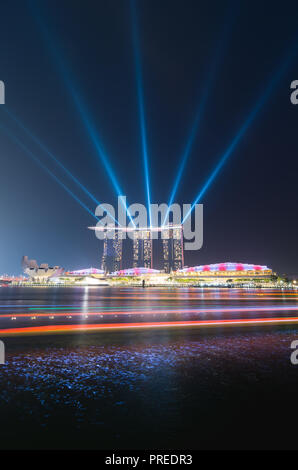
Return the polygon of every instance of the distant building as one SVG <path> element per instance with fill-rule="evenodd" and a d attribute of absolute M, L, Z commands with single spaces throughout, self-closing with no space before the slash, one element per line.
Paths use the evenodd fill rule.
<path fill-rule="evenodd" d="M 183 268 L 184 263 L 183 240 L 183 229 L 182 225 L 178 226 L 170 224 L 166 229 L 162 231 L 163 257 L 164 272 L 169 273 Z"/>
<path fill-rule="evenodd" d="M 56 281 L 62 284 L 69 285 L 83 285 L 85 286 L 108 285 L 105 274 L 103 270 L 91 267 L 91 268 L 69 271 L 65 272 L 62 277 L 61 275 Z"/>
<path fill-rule="evenodd" d="M 44 282 L 52 278 L 57 277 L 62 275 L 64 269 L 59 267 L 60 266 L 49 267 L 49 265 L 44 263 L 39 266 L 35 260 L 29 260 L 27 256 L 22 257 L 22 267 L 25 274 L 28 275 L 30 279 L 36 282 Z"/>
<path fill-rule="evenodd" d="M 174 277 L 195 278 L 203 282 L 218 283 L 231 283 L 236 282 L 236 283 L 248 281 L 253 281 L 267 279 L 271 279 L 273 274 L 272 269 L 266 267 L 268 266 L 243 263 L 224 262 L 213 264 L 196 266 L 192 267 L 186 267 L 177 271 Z"/>
<path fill-rule="evenodd" d="M 104 243 L 103 250 L 102 261 L 101 265 L 102 269 L 105 273 L 109 273 L 120 270 L 122 266 L 122 234 L 116 230 L 114 232 L 113 239 L 111 236 L 111 230 L 107 230 L 105 233 Z"/>
<path fill-rule="evenodd" d="M 69 271 L 64 274 L 68 276 L 73 276 L 77 277 L 82 276 L 102 276 L 105 274 L 104 271 L 96 268 L 90 267 L 92 268 L 88 268 L 79 270 Z"/>
<path fill-rule="evenodd" d="M 136 230 L 133 234 L 134 238 L 133 239 L 133 267 L 136 268 L 144 267 L 147 268 L 152 268 L 152 238 L 150 230 L 142 230 L 138 231 Z"/>
<path fill-rule="evenodd" d="M 154 269 L 144 267 L 141 267 L 137 268 L 130 268 L 118 271 L 111 273 L 111 276 L 117 277 L 116 276 L 120 277 L 139 276 L 148 275 L 159 274 L 161 271 Z"/>
<path fill-rule="evenodd" d="M 122 240 L 125 232 L 133 232 L 132 238 L 133 240 L 133 267 L 143 267 L 151 269 L 153 265 L 153 239 L 157 238 L 153 236 L 153 232 L 161 232 L 163 251 L 163 258 L 164 272 L 168 273 L 183 268 L 184 263 L 183 242 L 183 228 L 182 224 L 178 225 L 171 223 L 161 227 L 113 227 L 109 228 L 98 226 L 88 228 L 103 233 L 99 238 L 103 239 L 104 243 L 101 267 L 107 273 L 115 272 L 121 270 L 122 258 Z"/>

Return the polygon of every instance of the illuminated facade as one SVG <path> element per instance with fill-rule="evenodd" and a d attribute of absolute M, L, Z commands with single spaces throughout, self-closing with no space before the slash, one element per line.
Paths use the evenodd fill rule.
<path fill-rule="evenodd" d="M 183 230 L 182 225 L 171 228 L 171 224 L 169 224 L 168 228 L 162 231 L 163 257 L 164 272 L 168 273 L 182 269 L 184 264 L 183 241 Z"/>
<path fill-rule="evenodd" d="M 105 232 L 104 243 L 102 261 L 101 265 L 102 269 L 105 273 L 109 273 L 120 270 L 122 266 L 122 233 L 117 231 L 112 234 L 112 230 L 108 230 Z"/>
<path fill-rule="evenodd" d="M 249 280 L 270 278 L 273 274 L 272 269 L 266 267 L 268 266 L 243 263 L 226 262 L 220 263 L 190 267 L 186 267 L 177 271 L 175 274 L 180 277 L 196 277 L 203 280 L 210 280 L 214 279 L 226 281 L 229 280 L 242 280 L 246 279 Z"/>
<path fill-rule="evenodd" d="M 138 231 L 136 230 L 133 235 L 133 267 L 136 268 L 144 267 L 145 268 L 152 268 L 152 242 L 151 231 L 147 230 Z"/>
<path fill-rule="evenodd" d="M 54 278 L 62 275 L 64 269 L 58 266 L 51 267 L 47 264 L 43 263 L 38 266 L 36 260 L 30 260 L 26 255 L 22 259 L 22 267 L 25 274 L 29 276 L 30 280 L 37 282 L 43 282 L 48 281 L 52 278 Z"/>
<path fill-rule="evenodd" d="M 71 271 L 65 272 L 65 275 L 72 276 L 80 276 L 99 275 L 104 275 L 104 271 L 96 268 L 90 267 L 92 268 L 89 268 L 78 270 Z"/>
<path fill-rule="evenodd" d="M 139 267 L 152 268 L 153 263 L 152 260 L 153 246 L 152 241 L 155 237 L 155 232 L 161 232 L 163 248 L 163 258 L 164 272 L 169 273 L 182 268 L 184 264 L 183 241 L 183 226 L 170 223 L 168 225 L 159 227 L 113 227 L 111 230 L 115 231 L 116 238 L 114 243 L 110 240 L 112 237 L 107 236 L 106 227 L 102 226 L 89 227 L 89 229 L 104 233 L 104 248 L 102 263 L 102 269 L 108 273 L 121 270 L 122 248 L 122 235 L 126 232 L 133 232 L 132 238 L 133 240 L 133 267 Z M 107 260 L 113 256 L 108 253 L 116 252 L 115 258 L 115 262 L 118 262 L 118 267 L 114 262 Z"/>
<path fill-rule="evenodd" d="M 138 276 L 149 275 L 158 274 L 161 272 L 158 270 L 144 267 L 141 267 L 137 268 L 130 268 L 114 272 L 110 275 L 119 277 L 123 276 L 125 277 L 128 276 Z"/>

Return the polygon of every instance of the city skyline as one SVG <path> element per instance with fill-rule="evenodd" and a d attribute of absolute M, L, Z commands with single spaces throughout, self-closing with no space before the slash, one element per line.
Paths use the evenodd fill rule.
<path fill-rule="evenodd" d="M 298 27 L 297 0 L 183 0 L 2 0 L 0 20 L 0 200 L 1 210 L 0 253 L 0 446 L 2 450 L 96 451 L 101 464 L 116 463 L 140 468 L 151 464 L 198 465 L 202 452 L 241 450 L 295 450 L 298 348 L 298 289 L 297 146 L 298 93 Z"/>
<path fill-rule="evenodd" d="M 264 4 L 243 1 L 236 9 L 236 2 L 216 2 L 216 8 L 191 1 L 181 10 L 179 2 L 166 0 L 161 6 L 159 2 L 136 2 L 134 15 L 129 2 L 119 1 L 117 5 L 92 3 L 85 12 L 75 2 L 70 10 L 68 2 L 25 2 L 18 6 L 19 16 L 15 15 L 14 2 L 4 4 L 0 40 L 7 45 L 2 55 L 1 81 L 5 84 L 5 104 L 0 106 L 0 149 L 3 160 L 0 182 L 2 207 L 1 273 L 17 274 L 21 272 L 20 259 L 26 253 L 55 265 L 75 269 L 101 265 L 98 239 L 86 227 L 95 223 L 94 212 L 98 202 L 115 203 L 120 190 L 128 197 L 127 204 L 148 202 L 148 182 L 151 203 L 172 202 L 193 204 L 198 197 L 204 205 L 204 244 L 201 250 L 185 253 L 185 265 L 193 266 L 233 259 L 270 265 L 277 272 L 291 274 L 297 273 L 297 228 L 295 187 L 296 135 L 297 110 L 290 100 L 290 85 L 297 76 L 297 55 L 293 48 L 298 32 L 298 25 L 294 15 L 280 15 L 280 8 L 272 5 L 269 18 Z M 283 33 L 275 36 L 276 28 Z"/>

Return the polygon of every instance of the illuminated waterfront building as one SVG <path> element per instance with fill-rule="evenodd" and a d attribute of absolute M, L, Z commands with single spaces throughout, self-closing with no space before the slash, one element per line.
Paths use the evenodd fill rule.
<path fill-rule="evenodd" d="M 96 268 L 91 267 L 91 268 L 82 269 L 78 270 L 70 271 L 65 272 L 65 275 L 72 276 L 90 276 L 92 275 L 97 276 L 101 276 L 105 274 L 104 271 Z"/>
<path fill-rule="evenodd" d="M 111 273 L 111 276 L 117 277 L 138 276 L 151 275 L 155 275 L 161 273 L 161 271 L 154 269 L 142 267 L 138 268 L 129 268 L 115 272 Z"/>
<path fill-rule="evenodd" d="M 152 285 L 156 286 L 163 285 L 167 284 L 169 275 L 155 269 L 142 267 L 136 268 L 130 268 L 111 273 L 107 278 L 108 282 L 112 285 L 118 285 L 122 283 L 126 285 Z"/>
<path fill-rule="evenodd" d="M 167 228 L 162 231 L 163 257 L 164 271 L 168 273 L 182 269 L 184 264 L 183 241 L 183 230 L 182 225 L 177 226 L 173 226 L 173 224 L 169 224 Z"/>
<path fill-rule="evenodd" d="M 108 278 L 113 282 L 121 282 L 134 285 L 145 281 L 147 285 L 189 285 L 217 287 L 222 286 L 226 287 L 239 286 L 257 287 L 262 285 L 267 286 L 271 285 L 276 282 L 277 275 L 271 269 L 266 266 L 253 264 L 225 262 L 227 263 L 220 263 L 190 267 L 186 267 L 169 273 L 143 267 L 126 269 L 111 273 Z"/>
<path fill-rule="evenodd" d="M 114 231 L 113 237 L 111 237 L 111 230 L 107 230 L 105 233 L 102 260 L 101 266 L 103 271 L 106 273 L 109 273 L 120 270 L 122 266 L 122 233 L 118 231 Z"/>
<path fill-rule="evenodd" d="M 108 285 L 106 279 L 106 275 L 104 271 L 96 268 L 91 267 L 91 268 L 82 269 L 70 271 L 65 272 L 59 279 L 60 283 L 68 285 Z"/>
<path fill-rule="evenodd" d="M 186 267 L 177 271 L 175 274 L 177 278 L 182 278 L 195 279 L 199 281 L 210 283 L 239 283 L 239 282 L 271 279 L 274 274 L 272 270 L 266 266 L 253 264 L 229 262 L 219 263 L 190 267 Z"/>
<path fill-rule="evenodd" d="M 38 265 L 36 260 L 30 260 L 26 255 L 22 259 L 22 267 L 25 274 L 28 275 L 30 280 L 36 282 L 46 282 L 53 278 L 57 277 L 62 275 L 64 269 L 58 266 L 51 267 L 45 263 Z"/>
<path fill-rule="evenodd" d="M 170 223 L 168 225 L 160 227 L 139 227 L 135 228 L 129 227 L 114 227 L 115 234 L 114 241 L 108 236 L 109 230 L 106 231 L 106 228 L 98 226 L 88 228 L 100 232 L 104 232 L 104 248 L 102 262 L 102 268 L 105 272 L 109 273 L 121 270 L 122 250 L 122 235 L 126 232 L 133 232 L 133 267 L 139 267 L 152 268 L 152 246 L 153 232 L 161 232 L 162 243 L 163 247 L 163 258 L 164 272 L 168 273 L 182 269 L 184 264 L 183 241 L 183 226 Z"/>
<path fill-rule="evenodd" d="M 152 268 L 152 239 L 150 230 L 136 230 L 133 234 L 133 267 L 136 268 L 144 267 L 145 268 Z"/>

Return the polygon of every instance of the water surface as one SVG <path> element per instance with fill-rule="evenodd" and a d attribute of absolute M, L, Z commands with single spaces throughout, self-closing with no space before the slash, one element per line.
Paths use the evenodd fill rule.
<path fill-rule="evenodd" d="M 6 346 L 6 364 L 0 367 L 0 448 L 101 448 L 105 449 L 154 448 L 180 449 L 257 448 L 296 448 L 295 427 L 298 416 L 296 409 L 298 379 L 298 367 L 290 363 L 290 343 L 298 337 L 297 326 L 293 324 L 225 328 L 221 326 L 210 328 L 187 327 L 154 329 L 150 328 L 73 333 L 54 335 L 26 335 L 3 338 Z M 18 325 L 29 329 L 32 324 L 45 325 L 58 324 L 69 325 L 85 322 L 98 322 L 121 323 L 157 321 L 167 321 L 254 317 L 294 316 L 298 313 L 290 309 L 297 306 L 297 298 L 293 291 L 281 292 L 270 290 L 240 291 L 235 289 L 213 290 L 190 289 L 30 288 L 0 288 L 0 320 L 2 330 Z M 18 318 L 17 313 L 31 315 Z M 47 313 L 46 317 L 38 317 L 38 313 Z M 54 312 L 61 312 L 58 318 Z"/>

